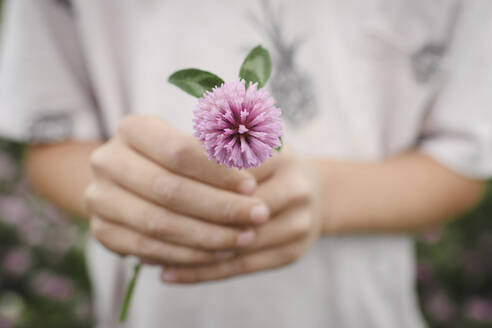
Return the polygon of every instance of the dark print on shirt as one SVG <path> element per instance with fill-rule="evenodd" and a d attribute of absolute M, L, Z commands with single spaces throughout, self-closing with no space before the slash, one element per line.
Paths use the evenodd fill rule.
<path fill-rule="evenodd" d="M 64 112 L 59 112 L 55 113 L 46 113 L 38 116 L 33 119 L 29 127 L 29 141 L 32 143 L 40 143 L 64 140 L 72 136 L 73 132 L 73 120 L 71 114 Z"/>
<path fill-rule="evenodd" d="M 413 70 L 415 78 L 419 83 L 427 83 L 435 74 L 438 70 L 442 58 L 446 52 L 447 48 L 445 44 L 433 43 L 429 43 L 412 55 L 411 59 L 412 65 Z"/>
<path fill-rule="evenodd" d="M 411 56 L 411 63 L 415 78 L 420 83 L 427 83 L 432 79 L 439 70 L 442 59 L 446 54 L 454 38 L 456 27 L 458 23 L 459 17 L 462 11 L 462 5 L 461 1 L 456 1 L 454 5 L 452 6 L 443 35 L 439 40 L 431 41 L 426 44 Z"/>
<path fill-rule="evenodd" d="M 63 6 L 67 9 L 72 9 L 72 5 L 71 0 L 53 0 L 58 4 L 59 4 Z"/>
<path fill-rule="evenodd" d="M 261 0 L 261 7 L 262 13 L 259 15 L 252 13 L 249 18 L 262 35 L 265 35 L 268 48 L 272 51 L 273 63 L 273 74 L 269 84 L 270 91 L 276 100 L 277 104 L 282 110 L 282 115 L 288 122 L 293 123 L 294 127 L 299 127 L 314 117 L 318 112 L 318 108 L 316 99 L 313 89 L 313 83 L 310 76 L 297 65 L 295 57 L 303 43 L 304 39 L 298 36 L 287 35 L 286 31 L 282 23 L 286 21 L 282 17 L 285 7 L 274 8 L 269 0 Z"/>

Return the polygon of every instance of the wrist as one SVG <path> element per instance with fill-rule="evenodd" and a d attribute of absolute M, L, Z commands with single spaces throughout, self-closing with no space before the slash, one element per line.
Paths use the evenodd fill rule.
<path fill-rule="evenodd" d="M 309 175 L 312 182 L 313 190 L 313 214 L 319 222 L 321 234 L 333 234 L 338 232 L 340 228 L 340 223 L 336 218 L 340 216 L 335 213 L 338 211 L 333 201 L 335 197 L 334 193 L 336 192 L 338 183 L 337 179 L 338 171 L 331 161 L 315 159 L 310 159 L 306 161 L 306 171 Z"/>

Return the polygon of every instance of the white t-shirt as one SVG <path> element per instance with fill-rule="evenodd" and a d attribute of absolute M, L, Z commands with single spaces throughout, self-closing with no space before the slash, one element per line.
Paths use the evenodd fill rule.
<path fill-rule="evenodd" d="M 0 133 L 16 139 L 43 142 L 65 139 L 90 140 L 112 136 L 122 116 L 132 113 L 151 113 L 159 115 L 184 131 L 191 132 L 195 99 L 167 83 L 167 77 L 177 69 L 193 67 L 209 70 L 228 80 L 236 78 L 241 61 L 253 46 L 261 43 L 271 51 L 274 63 L 273 76 L 268 85 L 283 112 L 286 142 L 301 154 L 359 160 L 379 160 L 417 147 L 457 172 L 467 176 L 485 178 L 492 175 L 492 1 L 411 0 L 286 0 L 282 1 L 196 0 L 12 0 L 7 2 L 0 61 Z M 127 327 L 288 327 L 413 328 L 422 326 L 415 295 L 413 243 L 407 235 L 360 234 L 322 237 L 309 253 L 296 263 L 281 269 L 217 282 L 190 286 L 170 286 L 160 282 L 157 268 L 144 268 L 137 286 Z M 89 241 L 88 252 L 100 328 L 114 327 L 124 286 L 132 267 L 94 241 Z"/>

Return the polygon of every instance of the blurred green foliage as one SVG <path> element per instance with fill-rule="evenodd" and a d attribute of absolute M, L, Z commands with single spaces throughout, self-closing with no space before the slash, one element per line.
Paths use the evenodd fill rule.
<path fill-rule="evenodd" d="M 84 254 L 84 247 L 87 228 L 85 223 L 71 221 L 56 209 L 41 200 L 29 190 L 28 185 L 21 174 L 20 167 L 24 149 L 23 145 L 0 139 L 0 327 L 39 328 L 65 327 L 81 328 L 93 326 L 90 286 Z"/>
<path fill-rule="evenodd" d="M 453 221 L 443 226 L 425 231 L 417 237 L 417 245 L 418 263 L 417 267 L 418 287 L 422 310 L 430 323 L 431 327 L 447 328 L 460 327 L 479 328 L 492 327 L 492 184 L 489 183 L 483 199 L 480 205 L 464 217 Z"/>

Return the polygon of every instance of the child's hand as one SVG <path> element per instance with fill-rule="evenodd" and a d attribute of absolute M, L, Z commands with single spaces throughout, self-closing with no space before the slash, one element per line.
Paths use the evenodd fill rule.
<path fill-rule="evenodd" d="M 114 252 L 126 255 L 134 255 L 147 260 L 167 264 L 187 264 L 209 263 L 234 255 L 230 251 L 245 247 L 255 241 L 255 233 L 249 226 L 265 222 L 269 216 L 268 201 L 277 211 L 277 202 L 247 195 L 254 192 L 257 186 L 255 177 L 250 173 L 220 166 L 206 158 L 203 148 L 195 138 L 180 133 L 158 118 L 145 116 L 131 116 L 123 121 L 115 137 L 94 152 L 91 159 L 94 179 L 86 191 L 86 205 L 92 218 L 91 223 L 92 232 L 101 243 Z M 262 232 L 258 237 L 263 240 Z"/>
<path fill-rule="evenodd" d="M 254 242 L 243 250 L 237 252 L 237 256 L 224 262 L 201 266 L 192 267 L 178 266 L 167 266 L 163 268 L 162 279 L 167 282 L 184 283 L 193 283 L 226 278 L 270 269 L 286 265 L 300 258 L 311 246 L 318 237 L 321 230 L 320 216 L 318 212 L 318 193 L 316 189 L 316 182 L 312 175 L 314 170 L 309 167 L 307 163 L 301 161 L 284 149 L 281 153 L 277 154 L 263 165 L 250 171 L 261 182 L 254 196 L 259 197 L 267 203 L 272 213 L 272 220 L 256 228 L 256 238 Z"/>

